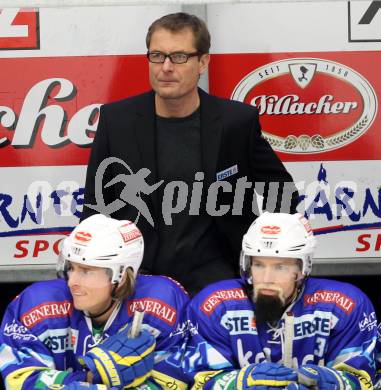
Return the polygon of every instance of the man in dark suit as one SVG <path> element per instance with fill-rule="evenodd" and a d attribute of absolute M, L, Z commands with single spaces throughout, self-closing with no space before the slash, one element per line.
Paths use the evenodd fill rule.
<path fill-rule="evenodd" d="M 211 96 L 197 87 L 198 79 L 207 69 L 209 61 L 210 36 L 204 22 L 195 16 L 182 13 L 165 15 L 151 25 L 146 38 L 150 81 L 153 91 L 102 106 L 97 133 L 93 145 L 86 178 L 85 203 L 82 219 L 96 212 L 102 212 L 115 218 L 135 221 L 143 234 L 146 247 L 142 268 L 150 273 L 168 275 L 179 281 L 193 294 L 211 282 L 237 276 L 239 269 L 238 259 L 243 235 L 258 214 L 256 199 L 253 189 L 264 197 L 264 207 L 274 211 L 295 212 L 298 192 L 282 191 L 283 183 L 292 183 L 292 179 L 270 146 L 261 135 L 257 109 L 248 105 Z M 96 177 L 102 174 L 100 187 Z M 103 196 L 100 208 L 99 196 Z"/>

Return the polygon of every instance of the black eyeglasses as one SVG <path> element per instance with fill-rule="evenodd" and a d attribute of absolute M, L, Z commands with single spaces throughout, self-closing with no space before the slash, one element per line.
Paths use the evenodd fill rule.
<path fill-rule="evenodd" d="M 155 63 L 164 63 L 167 57 L 169 58 L 172 63 L 177 64 L 182 64 L 187 62 L 190 57 L 200 56 L 199 52 L 188 53 L 182 52 L 176 52 L 167 54 L 157 51 L 148 52 L 150 51 L 147 52 L 147 57 L 150 62 Z"/>

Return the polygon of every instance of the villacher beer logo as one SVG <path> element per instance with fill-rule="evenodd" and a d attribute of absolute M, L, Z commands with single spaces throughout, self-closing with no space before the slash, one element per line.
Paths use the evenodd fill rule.
<path fill-rule="evenodd" d="M 322 59 L 310 58 L 294 58 L 270 63 L 255 70 L 244 77 L 236 86 L 231 96 L 233 100 L 241 101 L 257 107 L 261 116 L 261 121 L 264 136 L 275 150 L 287 153 L 311 153 L 324 152 L 342 147 L 354 141 L 361 136 L 368 130 L 375 118 L 377 111 L 377 99 L 374 89 L 362 75 L 345 65 L 335 62 Z"/>

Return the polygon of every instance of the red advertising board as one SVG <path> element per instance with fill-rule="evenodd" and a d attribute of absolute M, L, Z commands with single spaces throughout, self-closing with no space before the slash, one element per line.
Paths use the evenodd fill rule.
<path fill-rule="evenodd" d="M 39 49 L 39 14 L 38 10 L 34 9 L 5 8 L 0 10 L 0 50 L 6 50 L 11 49 L 15 50 L 20 49 Z"/>
<path fill-rule="evenodd" d="M 87 164 L 90 147 L 97 124 L 100 104 L 120 99 L 149 89 L 147 63 L 144 55 L 131 55 L 129 56 L 100 56 L 25 58 L 3 58 L 0 76 L 0 150 L 0 167 L 66 165 L 80 165 Z M 22 73 L 23 77 L 14 77 Z"/>
<path fill-rule="evenodd" d="M 368 160 L 379 159 L 381 155 L 381 143 L 374 142 L 381 126 L 381 119 L 377 110 L 378 98 L 381 88 L 378 65 L 381 61 L 381 52 L 354 52 L 283 53 L 259 54 L 220 54 L 212 56 L 209 75 L 211 93 L 255 105 L 259 108 L 263 132 L 284 161 Z"/>

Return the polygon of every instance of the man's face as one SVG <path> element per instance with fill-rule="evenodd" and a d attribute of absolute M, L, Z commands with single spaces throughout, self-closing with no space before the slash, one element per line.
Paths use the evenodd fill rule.
<path fill-rule="evenodd" d="M 72 294 L 74 307 L 78 310 L 83 310 L 87 311 L 91 314 L 96 314 L 103 311 L 110 303 L 111 299 L 112 284 L 111 284 L 109 275 L 107 273 L 106 269 L 102 268 L 73 263 L 69 263 L 68 272 L 68 286 Z"/>
<path fill-rule="evenodd" d="M 163 64 L 149 63 L 149 74 L 151 86 L 160 98 L 165 99 L 179 99 L 197 92 L 197 85 L 200 75 L 206 71 L 209 61 L 209 54 L 203 54 L 200 59 L 198 56 L 190 57 L 186 63 L 180 64 L 173 64 L 168 57 Z M 166 54 L 177 52 L 192 53 L 196 51 L 192 29 L 186 28 L 178 32 L 172 32 L 165 29 L 161 28 L 152 33 L 149 51 L 159 51 Z"/>
<path fill-rule="evenodd" d="M 254 302 L 257 303 L 257 309 L 260 311 L 259 315 L 268 321 L 272 321 L 280 318 L 284 308 L 287 306 L 296 289 L 296 281 L 303 277 L 298 264 L 298 260 L 293 258 L 263 257 L 252 257 L 251 268 L 251 273 L 253 281 L 254 295 Z M 261 313 L 263 307 L 264 312 L 268 307 L 268 313 Z M 270 318 L 275 316 L 279 318 Z"/>

